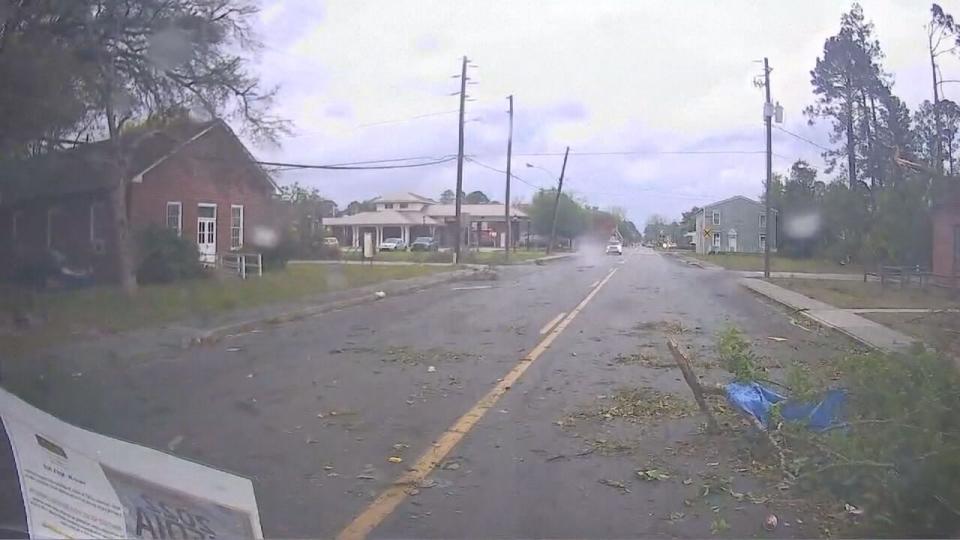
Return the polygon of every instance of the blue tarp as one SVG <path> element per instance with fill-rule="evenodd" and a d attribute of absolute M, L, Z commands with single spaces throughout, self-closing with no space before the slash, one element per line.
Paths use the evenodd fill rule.
<path fill-rule="evenodd" d="M 773 405 L 782 401 L 781 414 L 785 420 L 804 422 L 807 427 L 815 431 L 822 431 L 837 423 L 847 396 L 844 390 L 828 390 L 822 400 L 817 403 L 793 401 L 769 388 L 755 382 L 748 383 L 732 382 L 725 387 L 728 401 L 743 412 L 757 419 L 764 428 L 768 427 L 770 411 Z"/>

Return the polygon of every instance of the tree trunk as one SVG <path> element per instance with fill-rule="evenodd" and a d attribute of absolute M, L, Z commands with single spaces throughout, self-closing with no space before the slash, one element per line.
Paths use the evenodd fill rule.
<path fill-rule="evenodd" d="M 937 77 L 937 68 L 932 33 L 928 35 L 928 49 L 929 51 L 933 85 L 933 113 L 935 129 L 934 144 L 934 167 L 937 172 L 942 172 L 942 164 L 941 124 L 939 110 L 939 91 Z"/>
<path fill-rule="evenodd" d="M 136 279 L 136 275 L 134 247 L 129 220 L 128 185 L 121 174 L 120 181 L 110 192 L 110 206 L 113 219 L 115 258 L 115 263 L 121 287 L 125 294 L 132 295 L 137 292 L 138 286 Z"/>
<path fill-rule="evenodd" d="M 855 147 L 856 140 L 854 132 L 853 105 L 853 99 L 847 99 L 846 129 L 847 141 L 846 147 L 848 164 L 848 179 L 850 186 L 851 191 L 857 187 L 856 145 Z"/>
<path fill-rule="evenodd" d="M 119 126 L 113 109 L 108 98 L 105 110 L 110 138 L 110 148 L 111 174 L 114 179 L 114 186 L 110 193 L 110 206 L 113 219 L 115 266 L 123 293 L 132 296 L 137 292 L 138 286 L 136 279 L 135 257 L 133 241 L 131 232 L 128 197 L 129 193 L 129 187 L 126 177 L 126 165 L 124 153 L 120 141 Z"/>

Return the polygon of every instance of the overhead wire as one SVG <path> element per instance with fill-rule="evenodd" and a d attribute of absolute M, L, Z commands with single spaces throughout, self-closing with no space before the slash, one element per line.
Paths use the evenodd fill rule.
<path fill-rule="evenodd" d="M 779 126 L 774 125 L 772 127 L 797 139 L 807 143 L 820 149 L 829 152 L 833 150 L 824 146 L 798 134 L 792 132 L 786 129 Z"/>
<path fill-rule="evenodd" d="M 474 158 L 469 156 L 465 156 L 465 160 L 480 166 L 488 169 L 502 174 L 506 174 L 506 171 L 497 168 L 486 164 L 479 161 Z M 543 185 L 536 185 L 511 172 L 511 178 L 515 179 L 527 185 L 536 189 L 544 189 Z"/>

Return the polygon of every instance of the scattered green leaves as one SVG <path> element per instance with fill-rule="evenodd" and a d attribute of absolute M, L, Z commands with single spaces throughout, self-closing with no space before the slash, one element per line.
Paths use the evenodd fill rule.
<path fill-rule="evenodd" d="M 750 343 L 736 327 L 730 327 L 720 333 L 718 337 L 717 350 L 723 368 L 734 376 L 736 381 L 755 381 L 762 378 L 763 370 L 759 365 L 758 358 L 752 350 Z"/>

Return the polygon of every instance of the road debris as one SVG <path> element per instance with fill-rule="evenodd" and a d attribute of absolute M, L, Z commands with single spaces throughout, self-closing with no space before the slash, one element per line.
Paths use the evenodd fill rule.
<path fill-rule="evenodd" d="M 461 466 L 459 462 L 453 461 L 449 461 L 451 462 L 446 462 L 442 467 L 442 469 L 447 470 L 454 471 L 460 469 Z"/>
<path fill-rule="evenodd" d="M 388 458 L 388 462 L 397 464 L 402 462 L 403 460 L 401 457 L 397 456 L 391 456 Z"/>
<path fill-rule="evenodd" d="M 775 336 L 768 336 L 768 339 L 777 342 L 785 342 L 789 340 L 786 338 Z"/>
<path fill-rule="evenodd" d="M 228 352 L 238 352 L 243 350 L 243 348 L 241 347 L 229 347 L 225 350 Z"/>
<path fill-rule="evenodd" d="M 778 517 L 774 514 L 769 514 L 766 518 L 764 522 L 764 528 L 768 531 L 772 531 L 776 529 L 779 523 Z"/>
<path fill-rule="evenodd" d="M 357 475 L 355 478 L 359 480 L 375 480 L 375 476 L 364 474 L 360 474 L 362 475 Z"/>
<path fill-rule="evenodd" d="M 645 481 L 662 481 L 667 480 L 671 478 L 671 476 L 665 472 L 659 469 L 655 469 L 640 470 L 636 471 L 636 475 L 641 479 Z"/>
<path fill-rule="evenodd" d="M 597 481 L 600 483 L 607 486 L 616 488 L 622 490 L 623 493 L 631 493 L 630 489 L 621 481 L 603 478 Z"/>
<path fill-rule="evenodd" d="M 386 293 L 383 291 L 376 291 L 374 295 L 377 300 L 382 299 L 386 297 Z"/>
<path fill-rule="evenodd" d="M 433 373 L 437 371 L 435 366 L 431 366 L 428 366 L 427 371 L 429 373 Z"/>

